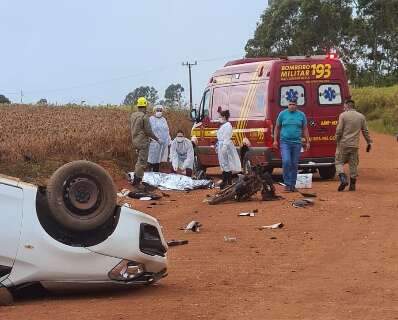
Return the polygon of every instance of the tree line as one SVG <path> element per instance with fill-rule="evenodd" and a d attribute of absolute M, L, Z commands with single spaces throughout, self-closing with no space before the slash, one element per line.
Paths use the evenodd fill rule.
<path fill-rule="evenodd" d="M 184 101 L 183 96 L 185 89 L 181 84 L 177 83 L 178 84 L 170 84 L 165 91 L 163 99 L 159 99 L 159 93 L 154 87 L 150 86 L 141 86 L 136 88 L 125 96 L 123 103 L 125 105 L 135 105 L 138 98 L 140 97 L 144 97 L 153 105 L 157 104 L 161 104 L 170 107 L 180 107 L 184 106 Z M 9 104 L 12 102 L 5 96 L 0 93 L 0 104 Z M 40 105 L 47 105 L 48 103 L 47 99 L 42 98 L 35 104 Z"/>
<path fill-rule="evenodd" d="M 398 82 L 398 0 L 269 0 L 267 9 L 262 14 L 253 37 L 247 43 L 245 48 L 247 57 L 276 56 L 325 54 L 332 49 L 336 49 L 340 57 L 345 63 L 350 80 L 354 86 L 360 86 L 375 85 L 380 86 L 391 85 Z"/>

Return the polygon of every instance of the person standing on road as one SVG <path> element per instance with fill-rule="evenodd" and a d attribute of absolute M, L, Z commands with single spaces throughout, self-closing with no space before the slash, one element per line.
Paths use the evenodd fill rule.
<path fill-rule="evenodd" d="M 220 120 L 221 125 L 217 132 L 217 143 L 216 152 L 217 150 L 219 164 L 222 170 L 222 182 L 219 189 L 224 189 L 228 185 L 232 185 L 232 172 L 241 172 L 241 162 L 239 156 L 235 147 L 234 143 L 232 142 L 233 130 L 231 123 L 229 122 L 230 114 L 229 110 L 220 111 Z"/>
<path fill-rule="evenodd" d="M 175 173 L 181 171 L 185 171 L 186 176 L 192 177 L 193 172 L 194 156 L 194 151 L 192 143 L 189 139 L 185 138 L 184 134 L 182 130 L 178 130 L 177 133 L 176 138 L 172 141 L 170 151 L 170 158 L 174 174 Z"/>
<path fill-rule="evenodd" d="M 344 104 L 344 112 L 340 114 L 336 131 L 336 141 L 337 145 L 335 159 L 336 171 L 339 177 L 340 183 L 337 191 L 343 191 L 348 185 L 347 175 L 344 172 L 344 164 L 349 163 L 350 179 L 349 191 L 355 191 L 356 187 L 356 182 L 358 174 L 357 169 L 359 162 L 359 157 L 358 153 L 359 147 L 359 138 L 361 131 L 367 143 L 366 151 L 370 152 L 372 144 L 367 125 L 365 116 L 355 110 L 355 102 L 352 100 L 346 100 Z"/>
<path fill-rule="evenodd" d="M 283 176 L 285 187 L 285 191 L 290 192 L 295 192 L 296 190 L 295 186 L 296 184 L 299 160 L 302 147 L 302 139 L 304 135 L 306 141 L 305 150 L 309 150 L 310 146 L 309 133 L 307 125 L 307 120 L 305 114 L 297 109 L 297 100 L 291 100 L 288 104 L 288 108 L 280 112 L 277 119 L 274 135 L 273 147 L 278 150 L 278 142 L 280 136 L 280 149 L 282 158 Z"/>
<path fill-rule="evenodd" d="M 146 98 L 140 97 L 137 101 L 137 107 L 138 111 L 132 113 L 130 120 L 130 126 L 132 139 L 132 143 L 133 147 L 137 152 L 138 157 L 135 165 L 134 176 L 133 180 L 132 185 L 137 188 L 141 188 L 141 182 L 147 165 L 149 145 L 151 139 L 158 142 L 160 140 L 158 138 L 152 131 L 148 116 L 146 114 L 148 104 Z"/>
<path fill-rule="evenodd" d="M 168 124 L 166 119 L 163 115 L 163 109 L 164 109 L 162 105 L 158 105 L 154 107 L 154 114 L 149 119 L 150 124 L 153 132 L 157 137 L 159 139 L 159 143 L 153 140 L 150 142 L 149 149 L 148 162 L 151 168 L 155 172 L 160 172 L 160 164 L 167 162 L 168 158 L 168 148 L 171 141 L 170 133 Z"/>

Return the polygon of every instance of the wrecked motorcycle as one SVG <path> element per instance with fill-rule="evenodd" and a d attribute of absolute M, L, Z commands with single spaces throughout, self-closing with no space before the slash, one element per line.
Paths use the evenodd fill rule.
<path fill-rule="evenodd" d="M 271 175 L 260 167 L 256 167 L 250 174 L 243 175 L 239 175 L 237 181 L 228 187 L 220 191 L 213 196 L 208 199 L 208 204 L 213 205 L 218 204 L 223 202 L 232 200 L 239 201 L 243 201 L 248 200 L 254 195 L 261 190 L 262 200 L 264 201 L 268 201 L 280 199 L 280 197 L 275 194 L 275 189 Z"/>

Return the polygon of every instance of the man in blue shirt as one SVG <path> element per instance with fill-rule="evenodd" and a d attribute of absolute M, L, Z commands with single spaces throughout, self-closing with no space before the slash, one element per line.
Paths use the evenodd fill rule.
<path fill-rule="evenodd" d="M 298 165 L 302 144 L 302 137 L 304 136 L 306 143 L 305 147 L 306 151 L 310 148 L 309 134 L 307 124 L 307 120 L 305 114 L 297 109 L 297 100 L 291 100 L 288 105 L 288 109 L 281 111 L 277 118 L 275 130 L 273 147 L 278 150 L 278 141 L 280 135 L 280 148 L 282 157 L 283 177 L 285 187 L 285 191 L 295 192 L 296 191 L 295 187 L 297 178 Z"/>

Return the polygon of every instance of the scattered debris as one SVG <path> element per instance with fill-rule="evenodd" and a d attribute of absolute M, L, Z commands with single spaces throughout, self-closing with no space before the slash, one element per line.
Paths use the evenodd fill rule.
<path fill-rule="evenodd" d="M 188 244 L 188 240 L 171 240 L 167 242 L 168 246 L 170 247 L 175 246 L 184 245 Z"/>
<path fill-rule="evenodd" d="M 274 223 L 276 224 L 262 226 L 258 228 L 259 230 L 272 229 L 278 229 L 283 228 L 284 224 L 282 223 Z"/>
<path fill-rule="evenodd" d="M 124 203 L 122 206 L 129 208 L 132 208 L 132 205 L 128 203 Z"/>
<path fill-rule="evenodd" d="M 180 230 L 184 230 L 186 232 L 190 231 L 195 232 L 200 232 L 200 227 L 202 227 L 202 224 L 199 222 L 194 220 L 189 223 L 188 223 L 186 227 L 180 228 Z"/>
<path fill-rule="evenodd" d="M 243 212 L 237 215 L 240 216 L 247 216 L 254 217 L 255 216 L 255 212 Z"/>
<path fill-rule="evenodd" d="M 227 242 L 236 242 L 237 240 L 237 238 L 236 237 L 224 236 L 224 241 Z"/>
<path fill-rule="evenodd" d="M 296 208 L 305 208 L 305 207 L 314 205 L 314 200 L 307 198 L 303 198 L 305 199 L 300 199 L 293 201 L 292 205 Z"/>
<path fill-rule="evenodd" d="M 164 192 L 161 192 L 162 196 L 165 197 L 170 197 L 170 195 Z"/>
<path fill-rule="evenodd" d="M 370 218 L 370 215 L 360 215 L 361 218 Z"/>
<path fill-rule="evenodd" d="M 280 186 L 286 187 L 287 185 L 281 182 L 276 183 L 280 185 L 282 185 Z"/>
<path fill-rule="evenodd" d="M 151 198 L 148 200 L 157 200 L 161 199 L 161 196 L 156 194 L 147 192 L 137 191 L 131 192 L 131 190 L 128 194 L 128 197 L 135 199 L 143 200 L 141 199 L 144 198 Z"/>
<path fill-rule="evenodd" d="M 274 236 L 269 238 L 272 240 L 276 240 L 278 238 Z"/>
<path fill-rule="evenodd" d="M 121 197 L 125 197 L 128 196 L 128 195 L 131 191 L 127 189 L 122 189 L 118 194 L 117 192 L 117 196 Z"/>
<path fill-rule="evenodd" d="M 313 193 L 311 192 L 303 192 L 299 191 L 300 194 L 304 197 L 308 198 L 317 197 L 317 195 L 314 191 Z"/>
<path fill-rule="evenodd" d="M 154 200 L 149 196 L 145 196 L 138 199 L 141 201 L 149 201 Z"/>

